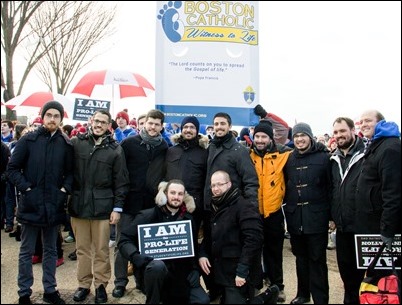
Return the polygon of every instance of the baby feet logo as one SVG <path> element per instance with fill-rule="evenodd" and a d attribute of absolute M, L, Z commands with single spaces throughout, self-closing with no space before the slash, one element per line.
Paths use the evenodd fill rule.
<path fill-rule="evenodd" d="M 180 16 L 178 10 L 182 5 L 182 1 L 170 1 L 166 3 L 168 4 L 163 5 L 163 8 L 159 10 L 159 13 L 157 17 L 161 21 L 164 32 L 167 37 L 170 41 L 175 43 L 180 41 L 183 36 L 184 32 L 184 23 L 180 20 Z"/>
<path fill-rule="evenodd" d="M 248 86 L 243 93 L 244 95 L 244 100 L 249 104 L 250 104 L 254 101 L 255 97 L 255 93 L 252 87 L 250 86 Z"/>

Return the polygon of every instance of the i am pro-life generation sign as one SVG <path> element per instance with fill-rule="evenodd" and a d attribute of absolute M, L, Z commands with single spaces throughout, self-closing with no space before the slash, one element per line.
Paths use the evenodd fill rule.
<path fill-rule="evenodd" d="M 193 239 L 191 221 L 189 220 L 170 222 L 138 225 L 139 249 L 141 254 L 153 257 L 155 259 L 168 259 L 188 257 L 194 256 Z"/>

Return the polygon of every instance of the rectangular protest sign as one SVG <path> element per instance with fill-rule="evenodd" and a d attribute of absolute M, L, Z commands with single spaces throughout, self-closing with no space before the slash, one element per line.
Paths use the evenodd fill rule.
<path fill-rule="evenodd" d="M 380 234 L 355 234 L 355 248 L 357 264 L 357 269 L 366 269 L 374 258 L 382 244 L 382 242 Z M 392 260 L 390 253 L 384 250 L 375 268 L 378 269 L 392 269 Z M 392 245 L 393 259 L 396 260 L 401 254 L 401 234 L 396 234 Z M 395 269 L 401 269 L 400 266 Z"/>
<path fill-rule="evenodd" d="M 155 259 L 168 259 L 188 257 L 194 256 L 194 251 L 192 230 L 191 221 L 189 220 L 180 221 L 148 224 L 138 225 L 139 249 L 141 254 L 153 257 Z"/>
<path fill-rule="evenodd" d="M 92 117 L 94 113 L 98 110 L 105 110 L 110 111 L 110 106 L 111 102 L 107 101 L 92 99 L 76 98 L 75 101 L 73 116 L 73 120 L 81 121 L 85 121 L 90 117 Z"/>

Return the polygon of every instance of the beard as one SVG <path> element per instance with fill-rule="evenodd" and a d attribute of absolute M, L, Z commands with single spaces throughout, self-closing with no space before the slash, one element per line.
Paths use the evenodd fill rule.
<path fill-rule="evenodd" d="M 341 143 L 340 145 L 337 141 L 337 147 L 340 149 L 346 149 L 350 147 L 353 143 L 354 139 L 352 138 L 348 139 L 350 140 L 345 140 L 342 145 Z"/>

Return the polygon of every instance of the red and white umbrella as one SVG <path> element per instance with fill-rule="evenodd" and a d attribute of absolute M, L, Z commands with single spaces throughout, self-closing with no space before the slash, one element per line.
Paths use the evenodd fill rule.
<path fill-rule="evenodd" d="M 110 85 L 113 91 L 114 85 L 118 85 L 119 91 L 119 98 L 133 97 L 138 96 L 147 96 L 145 89 L 155 90 L 148 80 L 139 74 L 127 71 L 121 70 L 103 70 L 97 71 L 90 72 L 83 76 L 81 80 L 77 84 L 72 91 L 72 93 L 82 94 L 90 97 L 96 85 L 105 86 Z"/>
<path fill-rule="evenodd" d="M 54 93 L 48 92 L 37 92 L 29 94 L 22 94 L 15 97 L 6 102 L 5 105 L 8 108 L 14 110 L 24 110 L 24 107 L 32 108 L 31 111 L 37 109 L 39 114 L 43 106 L 43 105 L 52 100 L 60 102 L 65 108 L 70 106 L 72 102 L 69 98 L 61 94 Z M 66 110 L 64 117 L 67 118 Z"/>

